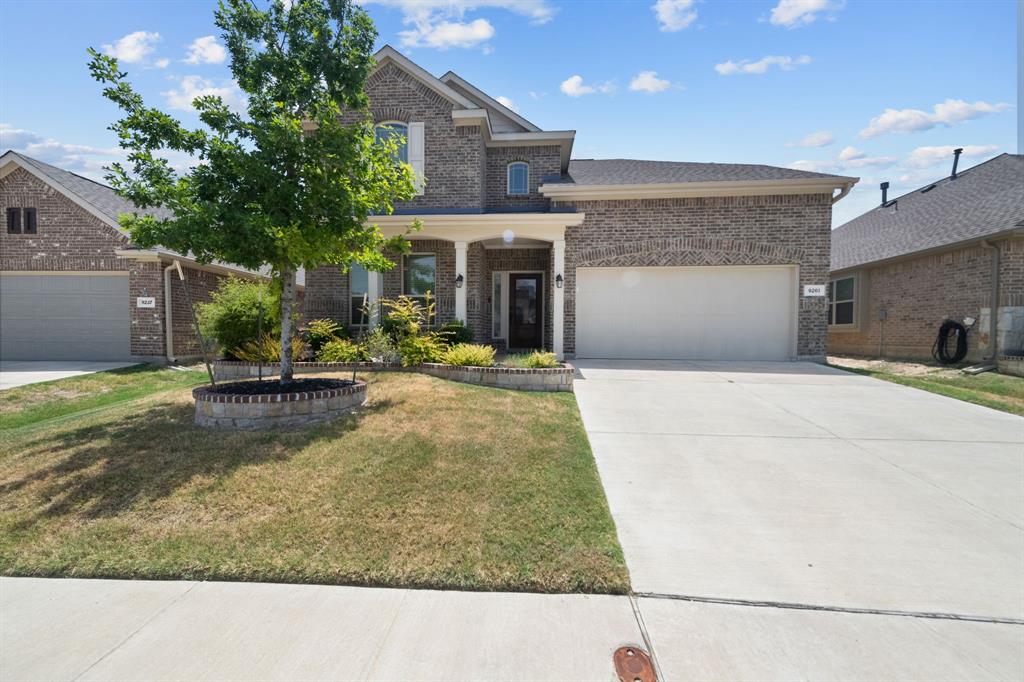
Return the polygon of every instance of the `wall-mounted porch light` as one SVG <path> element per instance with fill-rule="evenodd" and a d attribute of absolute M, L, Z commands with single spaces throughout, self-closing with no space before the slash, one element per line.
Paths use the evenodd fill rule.
<path fill-rule="evenodd" d="M 557 274 L 555 280 L 555 282 L 556 288 L 562 289 L 564 282 L 563 276 L 561 274 Z"/>
<path fill-rule="evenodd" d="M 455 279 L 455 284 L 456 288 L 460 288 L 462 287 L 464 282 L 464 278 L 462 274 L 459 274 Z"/>

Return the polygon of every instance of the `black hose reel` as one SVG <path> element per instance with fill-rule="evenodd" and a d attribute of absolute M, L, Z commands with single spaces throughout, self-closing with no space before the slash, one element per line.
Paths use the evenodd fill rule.
<path fill-rule="evenodd" d="M 968 350 L 968 327 L 958 321 L 947 319 L 940 326 L 937 337 L 933 345 L 932 354 L 936 361 L 945 365 L 959 363 L 965 358 Z"/>

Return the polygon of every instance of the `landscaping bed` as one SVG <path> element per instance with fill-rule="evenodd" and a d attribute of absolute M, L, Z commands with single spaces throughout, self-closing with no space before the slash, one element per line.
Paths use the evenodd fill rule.
<path fill-rule="evenodd" d="M 416 372 L 372 372 L 357 376 L 369 384 L 367 405 L 340 418 L 303 429 L 259 432 L 203 429 L 190 424 L 194 408 L 189 387 L 28 428 L 8 430 L 0 441 L 0 573 L 8 575 L 269 581 L 494 590 L 621 593 L 628 591 L 628 575 L 573 395 L 506 391 L 445 381 Z"/>
<path fill-rule="evenodd" d="M 192 391 L 195 402 L 195 423 L 201 426 L 243 429 L 264 429 L 296 426 L 335 418 L 364 403 L 366 399 L 366 382 L 327 378 L 306 378 L 287 382 L 273 381 L 245 381 L 218 385 L 214 387 L 198 387 Z"/>

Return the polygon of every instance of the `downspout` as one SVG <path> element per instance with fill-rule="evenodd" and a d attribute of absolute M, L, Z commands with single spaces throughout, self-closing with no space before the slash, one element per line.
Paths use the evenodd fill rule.
<path fill-rule="evenodd" d="M 993 364 L 997 362 L 998 351 L 997 346 L 998 320 L 998 309 L 1000 289 L 999 285 L 1001 261 L 1001 252 L 998 246 L 986 240 L 982 240 L 980 245 L 992 251 L 992 260 L 990 318 L 990 352 L 987 361 Z"/>
<path fill-rule="evenodd" d="M 172 302 L 171 289 L 171 279 L 170 272 L 176 268 L 176 261 L 163 269 L 164 290 L 165 330 L 165 338 L 166 356 L 169 363 L 173 364 L 175 361 L 173 345 Z"/>

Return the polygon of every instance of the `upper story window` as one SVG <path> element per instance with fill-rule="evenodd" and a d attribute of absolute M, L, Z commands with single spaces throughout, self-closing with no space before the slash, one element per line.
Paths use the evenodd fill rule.
<path fill-rule="evenodd" d="M 527 195 L 529 192 L 529 165 L 525 162 L 513 162 L 508 165 L 507 172 L 507 191 L 508 195 Z"/>
<path fill-rule="evenodd" d="M 406 124 L 398 122 L 383 122 L 375 125 L 375 139 L 380 142 L 394 138 L 398 138 L 398 158 L 402 163 L 409 163 L 409 129 Z"/>
<path fill-rule="evenodd" d="M 8 234 L 37 234 L 37 217 L 36 208 L 29 207 L 25 208 L 9 207 L 6 213 Z"/>
<path fill-rule="evenodd" d="M 828 289 L 828 322 L 830 326 L 854 324 L 855 296 L 856 285 L 854 277 L 848 277 L 830 281 Z"/>
<path fill-rule="evenodd" d="M 366 307 L 369 289 L 368 285 L 369 281 L 368 271 L 362 266 L 358 264 L 351 264 L 349 271 L 350 311 L 350 325 L 361 326 L 368 323 Z"/>

